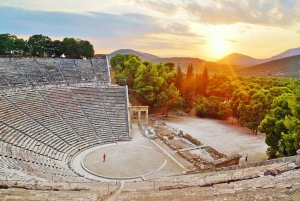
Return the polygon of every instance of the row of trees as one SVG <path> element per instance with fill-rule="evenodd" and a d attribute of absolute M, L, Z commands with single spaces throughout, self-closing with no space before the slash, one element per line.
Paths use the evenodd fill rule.
<path fill-rule="evenodd" d="M 85 57 L 90 58 L 94 56 L 94 50 L 93 46 L 89 41 L 85 40 L 70 38 L 67 37 L 62 40 L 64 41 L 57 40 L 53 40 L 47 36 L 41 35 L 42 34 L 30 36 L 28 40 L 25 40 L 14 35 L 6 33 L 7 34 L 0 34 L 0 55 L 11 54 L 20 54 L 26 56 L 36 56 L 40 57 L 49 56 L 59 56 L 63 54 L 71 58 L 81 58 Z"/>
<path fill-rule="evenodd" d="M 266 153 L 271 157 L 295 155 L 295 151 L 300 148 L 300 84 L 299 80 L 275 78 L 256 78 L 230 77 L 221 73 L 216 73 L 211 76 L 206 68 L 200 73 L 194 70 L 191 63 L 187 69 L 186 73 L 181 70 L 180 65 L 175 69 L 174 63 L 169 63 L 163 64 L 159 63 L 155 65 L 148 61 L 142 61 L 135 55 L 126 55 L 118 54 L 110 59 L 111 67 L 115 70 L 116 78 L 120 83 L 126 83 L 130 89 L 136 90 L 136 96 L 139 102 L 157 108 L 165 108 L 167 114 L 170 109 L 181 108 L 189 112 L 192 108 L 196 108 L 197 115 L 201 117 L 206 117 L 222 119 L 226 119 L 231 116 L 236 118 L 240 124 L 252 130 L 256 135 L 258 131 L 266 134 L 266 143 L 269 147 Z"/>
<path fill-rule="evenodd" d="M 276 78 L 241 78 L 243 77 L 235 78 L 229 77 L 223 74 L 215 74 L 209 77 L 209 81 L 206 90 L 205 96 L 195 96 L 196 107 L 197 115 L 201 117 L 209 117 L 222 119 L 226 119 L 231 116 L 236 118 L 240 124 L 252 130 L 256 135 L 258 131 L 266 134 L 265 142 L 269 146 L 267 150 L 267 155 L 271 158 L 282 156 L 288 156 L 295 155 L 296 150 L 300 148 L 300 84 L 299 80 Z"/>

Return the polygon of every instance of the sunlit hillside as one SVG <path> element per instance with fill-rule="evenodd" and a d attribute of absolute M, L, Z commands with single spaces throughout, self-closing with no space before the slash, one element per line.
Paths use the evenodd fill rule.
<path fill-rule="evenodd" d="M 257 65 L 249 67 L 245 67 L 239 70 L 237 70 L 237 74 L 244 76 L 251 76 L 270 77 L 283 77 L 287 78 L 292 77 L 296 78 L 297 77 L 299 78 L 298 72 L 300 68 L 300 63 L 299 65 L 300 59 L 300 55 L 296 55 L 298 56 L 294 56 L 276 60 Z"/>

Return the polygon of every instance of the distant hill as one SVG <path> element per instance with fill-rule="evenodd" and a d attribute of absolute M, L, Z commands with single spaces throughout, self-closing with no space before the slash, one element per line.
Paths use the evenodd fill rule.
<path fill-rule="evenodd" d="M 142 61 L 143 60 L 151 60 L 159 58 L 160 57 L 151 54 L 138 51 L 137 51 L 130 49 L 120 49 L 118 50 L 117 50 L 109 54 L 108 57 L 110 58 L 117 54 L 134 54 L 140 57 Z"/>
<path fill-rule="evenodd" d="M 293 48 L 295 49 L 290 49 L 280 54 L 274 56 L 266 60 L 270 61 L 284 58 L 293 56 L 300 55 L 300 48 Z"/>
<path fill-rule="evenodd" d="M 265 59 L 258 59 L 245 55 L 237 53 L 233 53 L 215 62 L 217 63 L 224 64 L 228 64 L 242 66 L 250 66 L 262 63 L 266 61 Z"/>
<path fill-rule="evenodd" d="M 298 55 L 300 55 L 300 48 L 294 48 L 286 51 L 277 55 L 270 57 L 272 58 L 260 59 L 254 58 L 246 55 L 235 53 L 228 55 L 225 57 L 215 62 L 217 63 L 224 64 L 228 64 L 242 66 L 246 67 L 261 64 L 267 62 L 293 56 Z"/>
<path fill-rule="evenodd" d="M 239 69 L 236 69 L 236 73 L 239 75 L 244 76 L 251 76 L 270 77 L 284 77 L 288 78 L 291 77 L 295 78 L 299 78 L 298 72 L 300 69 L 300 64 L 299 66 L 300 59 L 300 55 L 295 55 L 297 56 L 293 56 L 279 59 L 256 65 L 248 67 L 244 67 Z"/>

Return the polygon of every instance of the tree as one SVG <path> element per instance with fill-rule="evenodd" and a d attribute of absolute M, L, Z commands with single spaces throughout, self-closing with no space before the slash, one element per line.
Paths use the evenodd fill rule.
<path fill-rule="evenodd" d="M 235 89 L 233 84 L 231 84 L 231 80 L 230 79 L 227 75 L 223 74 L 214 74 L 214 75 L 209 81 L 209 83 L 206 89 L 206 95 L 209 96 L 216 96 L 224 99 L 225 100 L 229 100 L 232 96 L 232 94 Z"/>
<path fill-rule="evenodd" d="M 125 60 L 125 73 L 127 77 L 127 84 L 129 88 L 133 88 L 135 77 L 136 79 L 136 74 L 139 67 L 142 66 L 142 62 L 138 59 L 135 57 L 132 56 L 127 59 L 129 60 Z"/>
<path fill-rule="evenodd" d="M 68 37 L 64 38 L 62 42 L 62 46 L 60 50 L 62 53 L 71 58 L 75 58 L 76 57 L 78 53 L 77 52 L 77 43 L 75 39 L 73 38 L 66 38 Z"/>
<path fill-rule="evenodd" d="M 64 38 L 61 44 L 60 52 L 63 53 L 70 58 L 75 58 L 80 59 L 84 57 L 90 58 L 94 56 L 94 50 L 93 46 L 89 41 L 83 40 L 76 40 L 73 38 L 66 38 L 68 37 Z"/>
<path fill-rule="evenodd" d="M 284 143 L 286 151 L 288 155 L 295 155 L 295 151 L 300 148 L 300 97 L 296 90 L 296 94 L 290 97 L 288 101 L 288 106 L 291 110 L 291 114 L 285 116 L 284 124 L 285 126 L 288 130 L 288 132 L 282 132 L 283 143 Z M 300 87 L 298 87 L 299 89 L 300 91 Z"/>
<path fill-rule="evenodd" d="M 177 68 L 176 72 L 177 72 L 175 80 L 175 83 L 174 83 L 177 89 L 179 89 L 179 90 L 182 94 L 182 88 L 184 81 L 184 74 L 181 69 L 180 64 Z"/>
<path fill-rule="evenodd" d="M 273 150 L 278 153 L 280 152 L 279 145 L 279 143 L 282 138 L 282 133 L 288 133 L 288 130 L 284 124 L 286 115 L 290 115 L 292 114 L 290 109 L 288 106 L 288 102 L 289 98 L 293 95 L 290 93 L 284 93 L 280 96 L 275 98 L 274 99 L 271 106 L 272 108 L 270 111 L 262 121 L 258 127 L 259 131 L 266 134 L 266 138 L 265 140 L 266 144 L 271 148 L 269 150 L 271 154 Z M 282 155 L 287 155 L 288 153 L 284 149 Z"/>
<path fill-rule="evenodd" d="M 206 90 L 209 83 L 209 77 L 207 68 L 205 66 L 205 68 L 202 73 L 201 78 L 201 83 L 200 94 L 204 96 L 206 96 Z"/>
<path fill-rule="evenodd" d="M 171 71 L 175 69 L 175 63 L 171 62 L 168 62 L 163 65 L 166 66 L 169 68 L 170 72 Z"/>
<path fill-rule="evenodd" d="M 85 40 L 80 40 L 78 41 L 77 42 L 77 48 L 78 48 L 76 57 L 79 58 L 84 58 L 82 57 L 91 58 L 93 57 L 95 52 L 93 46 L 89 41 Z"/>
<path fill-rule="evenodd" d="M 173 82 L 168 88 L 167 90 L 160 93 L 157 97 L 157 101 L 155 105 L 156 107 L 160 108 L 164 108 L 166 109 L 165 116 L 167 116 L 170 109 L 172 109 L 179 106 L 178 103 L 178 98 L 180 94 L 178 89 L 175 86 Z"/>
<path fill-rule="evenodd" d="M 22 38 L 17 38 L 17 36 L 6 33 L 7 34 L 0 34 L 0 54 L 4 54 L 8 52 L 20 50 L 21 51 L 25 51 L 25 47 L 26 43 Z"/>
<path fill-rule="evenodd" d="M 204 104 L 200 104 L 196 106 L 196 115 L 199 117 L 204 118 L 206 115 L 207 110 Z"/>
<path fill-rule="evenodd" d="M 62 41 L 58 40 L 54 40 L 54 42 L 53 40 L 50 46 L 50 47 L 55 49 L 54 50 L 55 55 L 60 56 L 62 54 L 61 49 L 62 45 Z"/>
<path fill-rule="evenodd" d="M 182 97 L 184 98 L 185 102 L 187 108 L 192 108 L 193 106 L 193 100 L 196 93 L 196 86 L 195 77 L 193 69 L 193 65 L 191 64 L 190 64 L 187 69 L 187 72 L 186 77 L 182 86 Z"/>
<path fill-rule="evenodd" d="M 218 115 L 222 118 L 220 119 L 225 119 L 225 120 L 232 115 L 232 111 L 231 106 L 229 102 L 221 102 L 219 105 L 219 110 Z"/>
<path fill-rule="evenodd" d="M 47 37 L 49 36 L 44 36 L 40 34 L 38 35 L 34 35 L 29 37 L 27 44 L 30 49 L 30 52 L 32 56 L 37 56 L 42 57 L 44 56 L 44 52 L 46 47 L 50 47 L 51 43 L 52 43 L 51 38 Z"/>
<path fill-rule="evenodd" d="M 122 68 L 123 71 L 125 68 L 125 55 L 123 54 L 118 54 L 114 55 L 112 58 L 111 56 L 110 63 L 111 68 L 115 69 L 114 68 L 118 65 Z"/>
<path fill-rule="evenodd" d="M 149 105 L 153 105 L 157 94 L 164 81 L 164 79 L 163 78 L 158 76 L 158 72 L 155 66 L 147 67 L 143 65 L 138 68 L 134 82 L 134 87 L 136 90 L 137 97 L 141 100 L 140 101 Z"/>

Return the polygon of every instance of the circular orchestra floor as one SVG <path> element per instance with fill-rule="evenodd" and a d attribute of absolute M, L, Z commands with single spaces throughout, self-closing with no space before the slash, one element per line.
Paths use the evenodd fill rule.
<path fill-rule="evenodd" d="M 159 170 L 164 167 L 166 163 L 166 159 L 164 155 L 159 151 L 147 146 L 127 144 L 122 145 L 117 145 L 102 147 L 89 153 L 83 158 L 82 163 L 83 168 L 90 173 L 101 177 L 115 179 L 127 179 L 141 177 L 150 174 Z M 103 159 L 103 154 L 107 155 L 105 161 Z"/>

